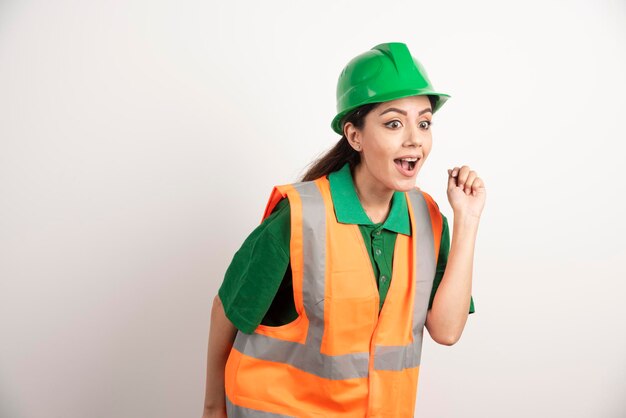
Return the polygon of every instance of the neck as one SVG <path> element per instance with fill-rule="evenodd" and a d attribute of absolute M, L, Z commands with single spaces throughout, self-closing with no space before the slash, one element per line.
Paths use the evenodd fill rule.
<path fill-rule="evenodd" d="M 362 206 L 372 222 L 377 223 L 383 222 L 387 217 L 389 213 L 391 200 L 395 190 L 386 187 L 376 180 L 362 163 L 361 163 L 354 168 L 353 178 L 356 191 Z"/>

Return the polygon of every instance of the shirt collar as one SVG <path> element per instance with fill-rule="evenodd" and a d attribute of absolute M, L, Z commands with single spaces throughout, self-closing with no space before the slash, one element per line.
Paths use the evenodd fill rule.
<path fill-rule="evenodd" d="M 337 220 L 340 223 L 364 225 L 375 225 L 369 218 L 365 212 L 356 193 L 352 175 L 348 162 L 340 170 L 333 172 L 328 175 L 331 195 Z M 406 194 L 399 191 L 395 191 L 392 197 L 392 201 L 389 215 L 382 225 L 382 227 L 388 230 L 406 235 L 411 235 L 410 223 L 408 213 L 408 208 L 406 200 Z"/>

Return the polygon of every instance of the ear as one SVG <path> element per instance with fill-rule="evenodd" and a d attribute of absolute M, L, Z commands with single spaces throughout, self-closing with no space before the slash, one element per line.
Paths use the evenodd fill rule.
<path fill-rule="evenodd" d="M 348 141 L 348 142 L 352 147 L 354 149 L 359 153 L 362 149 L 361 138 L 360 131 L 354 126 L 352 122 L 346 122 L 343 129 L 344 131 L 344 135 Z"/>

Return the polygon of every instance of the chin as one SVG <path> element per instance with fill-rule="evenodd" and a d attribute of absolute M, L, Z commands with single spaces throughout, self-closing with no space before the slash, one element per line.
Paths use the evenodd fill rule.
<path fill-rule="evenodd" d="M 395 189 L 396 191 L 403 192 L 407 192 L 413 190 L 415 187 L 415 183 L 412 184 L 412 185 L 405 187 L 399 187 Z"/>
<path fill-rule="evenodd" d="M 416 178 L 414 177 L 415 178 L 408 179 L 401 181 L 395 182 L 395 183 L 392 188 L 396 191 L 405 192 L 412 190 L 416 187 Z"/>

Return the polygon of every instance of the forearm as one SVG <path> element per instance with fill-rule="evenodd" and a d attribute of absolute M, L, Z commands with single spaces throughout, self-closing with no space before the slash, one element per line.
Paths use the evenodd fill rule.
<path fill-rule="evenodd" d="M 474 251 L 479 222 L 478 217 L 462 213 L 455 213 L 450 250 L 444 274 L 434 297 L 432 307 L 427 316 L 426 326 L 432 338 L 440 344 L 451 345 L 459 340 L 467 320 L 470 305 Z"/>
<path fill-rule="evenodd" d="M 205 400 L 204 407 L 205 411 L 225 411 L 225 392 L 224 385 L 225 365 L 233 343 L 237 330 L 226 316 L 221 301 L 218 296 L 215 296 L 211 312 L 211 322 L 209 336 L 207 358 L 207 371 Z"/>

